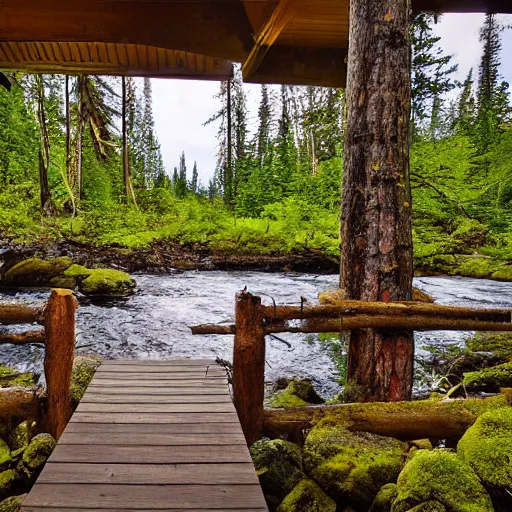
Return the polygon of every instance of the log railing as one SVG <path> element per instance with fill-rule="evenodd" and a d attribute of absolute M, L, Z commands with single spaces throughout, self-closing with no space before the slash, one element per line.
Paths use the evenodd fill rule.
<path fill-rule="evenodd" d="M 200 325 L 192 327 L 192 333 L 197 335 L 212 334 L 235 336 L 233 356 L 233 398 L 248 445 L 260 438 L 266 416 L 264 406 L 265 335 L 284 332 L 295 333 L 330 333 L 365 328 L 422 331 L 444 330 L 471 331 L 512 331 L 512 311 L 505 309 L 479 309 L 407 302 L 388 303 L 355 301 L 340 301 L 335 305 L 303 306 L 263 306 L 259 297 L 244 291 L 236 295 L 235 325 Z"/>
<path fill-rule="evenodd" d="M 75 347 L 75 315 L 77 303 L 72 291 L 63 289 L 53 289 L 46 305 L 42 309 L 31 308 L 21 305 L 0 305 L 0 324 L 6 325 L 38 323 L 44 327 L 20 333 L 0 335 L 0 344 L 13 344 L 42 343 L 45 347 L 44 369 L 47 389 L 46 396 L 47 406 L 45 420 L 45 428 L 58 440 L 69 419 L 71 411 L 70 387 Z M 31 388 L 5 389 L 0 392 L 0 416 L 12 415 L 29 416 L 38 414 L 40 404 L 38 390 Z"/>

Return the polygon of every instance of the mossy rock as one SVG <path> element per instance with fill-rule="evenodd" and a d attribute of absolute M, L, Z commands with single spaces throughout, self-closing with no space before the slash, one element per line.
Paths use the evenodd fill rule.
<path fill-rule="evenodd" d="M 126 273 L 121 271 L 109 269 L 92 269 L 88 277 L 79 282 L 78 287 L 81 292 L 86 295 L 107 297 L 124 296 L 132 294 L 134 292 L 136 285 L 135 281 Z"/>
<path fill-rule="evenodd" d="M 428 502 L 435 501 L 439 502 L 450 512 L 490 512 L 494 511 L 489 495 L 482 485 L 478 477 L 469 466 L 464 463 L 455 453 L 451 453 L 445 450 L 421 450 L 406 465 L 400 474 L 397 482 L 398 498 L 394 501 L 391 512 L 408 512 L 415 507 L 422 505 L 426 506 Z"/>
<path fill-rule="evenodd" d="M 96 370 L 101 363 L 102 359 L 98 357 L 88 356 L 77 356 L 74 361 L 73 366 L 71 380 L 71 399 L 73 406 L 77 406 L 85 393 L 94 375 Z"/>
<path fill-rule="evenodd" d="M 0 503 L 0 512 L 18 512 L 21 510 L 21 506 L 23 502 L 27 495 L 28 494 L 22 494 L 24 495 L 14 496 L 7 498 Z"/>
<path fill-rule="evenodd" d="M 492 279 L 494 279 L 502 281 L 512 281 L 512 266 L 510 265 L 502 265 L 491 275 Z"/>
<path fill-rule="evenodd" d="M 77 286 L 77 279 L 70 277 L 65 277 L 60 275 L 50 280 L 49 285 L 53 288 L 61 288 L 75 290 Z"/>
<path fill-rule="evenodd" d="M 10 449 L 14 451 L 19 450 L 26 447 L 30 442 L 32 433 L 33 421 L 25 420 L 17 425 L 10 433 L 8 438 L 8 442 Z"/>
<path fill-rule="evenodd" d="M 18 476 L 15 470 L 10 469 L 0 472 L 0 499 L 4 498 L 8 495 L 15 485 L 17 480 L 18 480 Z"/>
<path fill-rule="evenodd" d="M 305 476 L 302 470 L 302 457 L 300 447 L 293 443 L 278 439 L 273 440 L 259 440 L 250 447 L 250 453 L 266 499 L 270 509 L 274 510 L 284 498 L 295 486 Z"/>
<path fill-rule="evenodd" d="M 314 481 L 305 478 L 300 481 L 286 497 L 278 508 L 276 512 L 336 512 L 336 503 L 328 496 L 321 489 Z"/>
<path fill-rule="evenodd" d="M 405 462 L 404 444 L 395 439 L 362 432 L 351 432 L 338 423 L 327 418 L 321 421 L 311 430 L 306 439 L 304 447 L 304 464 L 307 471 L 327 493 L 339 502 L 350 504 L 356 508 L 368 509 L 372 504 L 380 489 L 386 484 L 395 482 Z"/>
<path fill-rule="evenodd" d="M 47 286 L 52 279 L 62 273 L 73 264 L 70 257 L 60 257 L 55 259 L 45 260 L 38 258 L 30 258 L 19 263 L 7 270 L 3 277 L 4 283 L 15 286 Z"/>
<path fill-rule="evenodd" d="M 434 303 L 435 301 L 433 297 L 426 292 L 417 288 L 413 288 L 413 295 L 412 300 L 416 302 L 425 303 Z"/>
<path fill-rule="evenodd" d="M 31 474 L 36 474 L 41 470 L 56 446 L 56 440 L 49 434 L 43 433 L 35 436 L 31 441 L 29 445 L 24 451 L 22 461 L 25 468 L 28 469 Z"/>
<path fill-rule="evenodd" d="M 304 406 L 308 404 L 320 404 L 325 402 L 318 394 L 314 388 L 313 384 L 308 380 L 290 380 L 285 390 L 278 391 L 270 398 L 269 402 L 274 407 L 291 408 Z"/>
<path fill-rule="evenodd" d="M 67 269 L 62 273 L 62 276 L 68 278 L 85 278 L 91 275 L 92 270 L 85 267 L 77 264 L 73 264 Z"/>
<path fill-rule="evenodd" d="M 21 373 L 14 369 L 8 367 L 4 364 L 0 362 L 0 388 L 3 388 L 15 386 L 33 386 L 37 384 L 38 376 L 33 373 L 29 372 L 25 373 Z"/>
<path fill-rule="evenodd" d="M 464 374 L 463 384 L 467 390 L 475 391 L 498 392 L 500 388 L 512 387 L 512 362 L 510 362 L 473 372 L 469 372 Z"/>
<path fill-rule="evenodd" d="M 391 512 L 392 505 L 398 494 L 397 487 L 395 483 L 390 483 L 383 486 L 379 491 L 369 511 L 370 512 Z"/>
<path fill-rule="evenodd" d="M 458 443 L 457 452 L 460 458 L 472 468 L 488 489 L 497 489 L 500 495 L 508 495 L 510 500 L 510 510 L 512 510 L 512 407 L 506 407 L 499 410 L 483 414 L 476 421 L 466 432 Z"/>
<path fill-rule="evenodd" d="M 2 439 L 0 439 L 0 471 L 4 470 L 8 468 L 11 462 L 11 450 L 6 442 Z"/>
<path fill-rule="evenodd" d="M 407 512 L 447 512 L 446 508 L 443 504 L 437 501 L 433 500 L 424 503 L 412 508 Z"/>

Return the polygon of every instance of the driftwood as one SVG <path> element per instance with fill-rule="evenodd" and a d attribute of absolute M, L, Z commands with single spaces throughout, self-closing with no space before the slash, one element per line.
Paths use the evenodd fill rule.
<path fill-rule="evenodd" d="M 42 310 L 21 305 L 0 305 L 0 324 L 8 325 L 32 323 L 43 323 L 43 317 Z"/>
<path fill-rule="evenodd" d="M 48 401 L 47 424 L 48 431 L 58 440 L 70 418 L 71 410 L 70 387 L 75 345 L 75 313 L 77 306 L 77 302 L 71 290 L 61 289 L 54 289 L 45 309 L 46 350 L 44 366 L 47 385 L 47 395 Z"/>
<path fill-rule="evenodd" d="M 0 344 L 8 344 L 21 345 L 33 343 L 45 343 L 45 333 L 44 329 L 37 329 L 39 330 L 27 331 L 20 333 L 4 333 L 0 334 Z"/>
<path fill-rule="evenodd" d="M 327 417 L 340 424 L 346 424 L 350 430 L 361 431 L 408 440 L 427 438 L 447 439 L 461 437 L 474 422 L 478 416 L 487 410 L 491 410 L 501 406 L 509 406 L 505 395 L 484 399 L 449 400 L 438 402 L 430 401 L 422 401 L 391 403 L 365 403 L 313 406 L 289 409 L 265 409 L 263 433 L 271 438 L 286 434 L 290 439 L 301 442 L 304 432 L 311 428 L 322 419 Z"/>
<path fill-rule="evenodd" d="M 7 418 L 14 417 L 30 419 L 31 418 L 37 418 L 40 412 L 40 403 L 42 394 L 40 388 L 34 387 L 11 387 L 9 388 L 0 388 L 0 418 Z"/>
<path fill-rule="evenodd" d="M 261 315 L 261 299 L 246 292 L 242 292 L 236 296 L 236 333 L 233 354 L 233 390 L 234 402 L 248 446 L 261 437 L 263 418 L 265 351 L 265 333 L 263 327 L 263 319 Z"/>
<path fill-rule="evenodd" d="M 437 318 L 464 319 L 480 321 L 512 323 L 512 309 L 480 309 L 409 302 L 394 302 L 390 303 L 380 302 L 350 301 L 338 301 L 336 305 L 324 305 L 304 307 L 276 306 L 266 306 L 262 308 L 265 319 L 270 321 L 281 320 L 320 318 L 334 318 L 354 316 L 379 316 L 402 317 L 427 316 Z"/>

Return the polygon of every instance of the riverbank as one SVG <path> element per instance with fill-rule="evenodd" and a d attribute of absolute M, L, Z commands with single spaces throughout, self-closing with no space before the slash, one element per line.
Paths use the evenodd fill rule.
<path fill-rule="evenodd" d="M 0 274 L 22 260 L 34 257 L 45 259 L 68 256 L 77 264 L 92 268 L 101 267 L 109 267 L 131 273 L 152 273 L 171 274 L 178 271 L 189 270 L 211 271 L 216 270 L 240 270 L 270 272 L 295 272 L 325 274 L 337 273 L 339 269 L 339 258 L 317 250 L 296 250 L 280 253 L 261 253 L 256 250 L 245 252 L 222 251 L 211 249 L 207 243 L 180 243 L 176 241 L 164 239 L 155 240 L 143 247 L 131 248 L 117 244 L 101 245 L 70 240 L 40 240 L 28 243 L 21 243 L 5 237 L 0 243 Z M 436 253 L 425 256 L 421 254 L 415 257 L 415 276 L 454 276 L 493 279 L 501 281 L 512 281 L 512 261 L 477 253 L 473 254 Z"/>

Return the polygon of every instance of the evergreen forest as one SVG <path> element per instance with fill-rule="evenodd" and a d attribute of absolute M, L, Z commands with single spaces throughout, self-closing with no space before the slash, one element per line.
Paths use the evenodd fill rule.
<path fill-rule="evenodd" d="M 68 240 L 83 244 L 112 245 L 136 249 L 166 240 L 220 254 L 257 255 L 317 253 L 336 260 L 339 254 L 339 212 L 343 159 L 344 91 L 317 87 L 262 86 L 256 122 L 250 122 L 246 92 L 239 69 L 235 68 L 232 79 L 222 83 L 215 99 L 218 111 L 204 123 L 218 126 L 218 158 L 213 180 L 203 184 L 193 155 L 176 155 L 176 167 L 165 169 L 153 117 L 151 80 L 83 75 L 78 76 L 9 74 L 10 90 L 0 87 L 0 229 L 2 239 L 22 242 Z M 436 18 L 428 13 L 416 16 L 412 29 L 413 39 L 411 166 L 415 259 L 417 271 L 512 279 L 512 190 L 512 112 L 509 86 L 500 74 L 503 26 L 498 16 L 487 15 L 480 31 L 481 53 L 479 68 L 471 69 L 462 84 L 455 78 L 458 66 L 453 57 L 444 53 L 433 29 Z"/>

